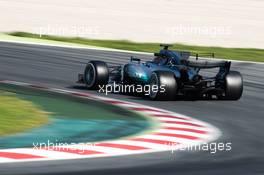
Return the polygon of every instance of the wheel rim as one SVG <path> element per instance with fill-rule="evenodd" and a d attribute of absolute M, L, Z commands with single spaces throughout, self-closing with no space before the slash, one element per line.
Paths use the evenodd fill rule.
<path fill-rule="evenodd" d="M 94 85 L 95 79 L 95 69 L 93 65 L 94 64 L 88 63 L 85 71 L 85 82 L 88 87 L 92 87 Z"/>

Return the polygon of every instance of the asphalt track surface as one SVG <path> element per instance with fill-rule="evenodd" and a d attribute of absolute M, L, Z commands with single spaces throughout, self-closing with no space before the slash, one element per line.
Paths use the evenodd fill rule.
<path fill-rule="evenodd" d="M 204 151 L 180 151 L 175 153 L 167 152 L 139 155 L 89 159 L 71 160 L 58 161 L 18 163 L 14 164 L 0 164 L 0 174 L 28 174 L 91 174 L 95 175 L 104 174 L 124 174 L 128 175 L 133 174 L 191 174 L 264 174 L 264 134 L 263 130 L 264 126 L 264 64 L 242 63 L 232 63 L 232 69 L 240 71 L 244 78 L 244 93 L 242 98 L 238 101 L 209 101 L 205 100 L 195 101 L 184 100 L 157 102 L 141 98 L 116 94 L 108 95 L 111 97 L 169 110 L 191 116 L 200 120 L 208 122 L 219 128 L 222 132 L 222 136 L 216 142 L 232 143 L 232 151 L 219 151 L 214 154 Z M 76 79 L 78 73 L 83 72 L 85 65 L 89 60 L 94 59 L 103 60 L 112 64 L 119 64 L 126 63 L 129 59 L 130 55 L 141 57 L 143 60 L 150 59 L 151 56 L 107 51 L 101 51 L 85 49 L 74 49 L 58 47 L 30 45 L 0 42 L 0 79 L 5 79 L 25 82 L 54 87 L 67 88 L 71 89 L 74 88 Z M 77 89 L 81 91 L 88 91 L 84 89 Z M 92 94 L 97 92 L 89 91 Z"/>

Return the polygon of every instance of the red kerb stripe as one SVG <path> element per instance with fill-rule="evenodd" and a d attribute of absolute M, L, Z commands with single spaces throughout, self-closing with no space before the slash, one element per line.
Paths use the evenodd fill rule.
<path fill-rule="evenodd" d="M 34 159 L 41 158 L 45 158 L 45 157 L 34 155 L 22 153 L 18 153 L 6 152 L 0 152 L 0 157 L 8 158 L 13 159 Z"/>
<path fill-rule="evenodd" d="M 138 107 L 134 108 L 130 108 L 131 110 L 140 111 L 145 111 L 156 112 L 167 113 L 169 112 L 165 112 L 160 110 L 148 108 L 143 108 Z"/>
<path fill-rule="evenodd" d="M 98 143 L 100 144 L 96 144 L 96 146 L 102 146 L 106 147 L 119 148 L 129 150 L 141 150 L 148 149 L 150 148 L 140 147 L 142 146 L 127 145 L 123 144 L 111 143 Z"/>
<path fill-rule="evenodd" d="M 174 137 L 186 139 L 194 140 L 199 139 L 198 137 L 194 136 L 179 134 L 165 133 L 154 133 L 154 135 L 165 136 Z"/>
<path fill-rule="evenodd" d="M 202 134 L 206 134 L 209 132 L 200 130 L 187 128 L 173 127 L 165 127 L 164 129 L 172 130 L 183 131 L 192 132 Z"/>
<path fill-rule="evenodd" d="M 128 104 L 130 103 L 120 101 L 110 100 L 103 100 L 104 102 L 112 104 Z"/>
<path fill-rule="evenodd" d="M 140 141 L 145 142 L 158 144 L 167 145 L 171 145 L 174 144 L 172 145 L 180 144 L 177 142 L 173 142 L 165 140 L 159 140 L 153 139 L 139 138 L 130 139 L 133 141 Z"/>
<path fill-rule="evenodd" d="M 90 155 L 99 154 L 103 154 L 105 153 L 101 152 L 90 150 L 84 148 L 84 149 L 71 148 L 57 147 L 55 148 L 47 148 L 44 150 L 53 151 L 64 152 L 69 153 L 81 155 Z"/>
<path fill-rule="evenodd" d="M 181 117 L 169 115 L 158 114 L 154 114 L 153 116 L 158 117 L 172 118 L 176 119 L 189 120 L 189 119 Z"/>
<path fill-rule="evenodd" d="M 174 121 L 162 121 L 169 124 L 178 124 L 191 126 L 202 127 L 204 126 L 198 124 L 186 122 Z"/>

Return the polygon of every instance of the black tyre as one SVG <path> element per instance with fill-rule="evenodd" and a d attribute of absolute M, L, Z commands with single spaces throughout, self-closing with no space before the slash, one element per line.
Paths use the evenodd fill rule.
<path fill-rule="evenodd" d="M 90 61 L 86 66 L 84 74 L 84 81 L 86 85 L 89 89 L 98 89 L 99 87 L 100 86 L 107 85 L 109 80 L 109 72 L 108 67 L 106 63 L 102 61 Z"/>
<path fill-rule="evenodd" d="M 168 71 L 156 71 L 152 73 L 150 80 L 150 96 L 149 94 L 150 99 L 155 100 L 173 100 L 177 94 L 177 89 L 178 89 L 176 80 L 173 73 Z M 154 88 L 154 84 L 156 87 L 158 88 Z"/>
<path fill-rule="evenodd" d="M 226 75 L 225 80 L 225 95 L 224 99 L 229 100 L 239 100 L 242 95 L 243 91 L 243 80 L 242 76 L 239 72 L 235 71 L 231 71 Z"/>

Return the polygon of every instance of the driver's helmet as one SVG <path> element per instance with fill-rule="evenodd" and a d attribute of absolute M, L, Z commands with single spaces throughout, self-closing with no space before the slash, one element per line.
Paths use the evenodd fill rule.
<path fill-rule="evenodd" d="M 162 65 L 166 64 L 168 59 L 167 57 L 157 56 L 155 56 L 153 62 L 154 60 L 154 63 Z"/>

